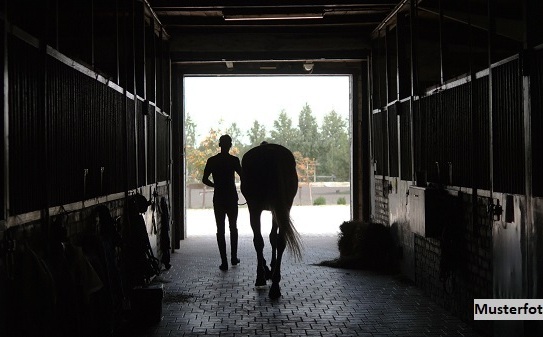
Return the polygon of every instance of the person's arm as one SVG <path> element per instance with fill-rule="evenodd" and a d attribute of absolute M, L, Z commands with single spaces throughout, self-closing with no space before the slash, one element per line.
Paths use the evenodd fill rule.
<path fill-rule="evenodd" d="M 209 179 L 210 174 L 211 176 L 211 171 L 209 167 L 209 162 L 210 161 L 206 162 L 206 167 L 205 165 L 202 181 L 203 183 L 208 186 L 214 188 L 214 183 L 210 180 Z"/>
<path fill-rule="evenodd" d="M 236 162 L 235 171 L 237 173 L 241 180 L 242 174 L 242 170 L 239 158 L 236 158 Z"/>

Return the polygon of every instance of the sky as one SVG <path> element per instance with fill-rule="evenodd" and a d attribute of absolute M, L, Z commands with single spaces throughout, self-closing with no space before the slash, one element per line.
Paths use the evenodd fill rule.
<path fill-rule="evenodd" d="M 346 76 L 312 76 L 257 76 L 185 77 L 184 81 L 185 111 L 197 125 L 197 144 L 208 134 L 211 128 L 217 129 L 221 127 L 218 122 L 222 120 L 222 128 L 227 128 L 234 122 L 244 134 L 252 127 L 254 120 L 266 126 L 267 134 L 273 129 L 273 123 L 283 109 L 292 120 L 294 128 L 298 125 L 298 115 L 307 102 L 320 128 L 324 116 L 333 110 L 345 119 L 349 118 L 350 110 L 349 94 L 350 90 L 350 78 Z"/>

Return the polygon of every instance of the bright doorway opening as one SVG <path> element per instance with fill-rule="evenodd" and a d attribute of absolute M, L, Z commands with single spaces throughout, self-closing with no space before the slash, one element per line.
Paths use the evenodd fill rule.
<path fill-rule="evenodd" d="M 184 85 L 185 205 L 187 237 L 202 235 L 215 235 L 216 230 L 212 204 L 213 190 L 205 186 L 201 181 L 206 160 L 219 152 L 218 139 L 222 134 L 229 134 L 233 140 L 233 146 L 230 152 L 241 159 L 248 150 L 264 141 L 284 145 L 292 151 L 296 157 L 300 184 L 291 214 L 297 230 L 303 234 L 337 234 L 342 221 L 351 220 L 351 157 L 352 139 L 351 134 L 352 88 L 350 76 L 326 75 L 283 76 L 184 76 Z M 239 204 L 238 228 L 240 235 L 252 235 L 248 212 L 243 195 L 239 192 Z M 262 218 L 263 233 L 270 232 L 266 226 L 271 227 L 271 215 L 265 211 Z"/>

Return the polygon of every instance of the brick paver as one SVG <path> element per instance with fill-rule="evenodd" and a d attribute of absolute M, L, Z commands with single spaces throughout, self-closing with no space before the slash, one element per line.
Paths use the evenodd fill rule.
<path fill-rule="evenodd" d="M 267 297 L 269 286 L 259 289 L 254 288 L 256 259 L 251 236 L 240 236 L 239 253 L 241 264 L 222 273 L 217 267 L 220 263 L 218 251 L 214 236 L 195 236 L 181 242 L 181 247 L 172 256 L 172 268 L 159 276 L 158 280 L 164 283 L 163 319 L 155 326 L 131 329 L 130 336 L 365 336 L 478 336 L 467 324 L 454 317 L 422 294 L 416 287 L 393 276 L 364 271 L 338 269 L 316 266 L 320 262 L 338 257 L 337 236 L 329 234 L 323 235 L 303 235 L 305 246 L 303 261 L 296 262 L 287 254 L 283 265 L 282 298 L 274 302 Z M 265 253 L 269 256 L 269 245 L 266 241 Z"/>

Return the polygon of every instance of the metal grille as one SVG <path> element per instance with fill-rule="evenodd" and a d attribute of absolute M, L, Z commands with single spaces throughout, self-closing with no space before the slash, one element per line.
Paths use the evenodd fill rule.
<path fill-rule="evenodd" d="M 38 50 L 15 38 L 8 40 L 11 56 L 9 64 L 9 115 L 10 145 L 9 160 L 10 184 L 10 215 L 20 214 L 28 211 L 40 209 L 45 205 L 45 189 L 43 176 L 45 171 L 45 127 L 43 93 L 43 61 Z"/>
<path fill-rule="evenodd" d="M 406 101 L 400 104 L 400 141 L 401 179 L 410 181 L 412 178 L 412 162 L 411 135 L 411 131 L 410 124 L 411 126 L 410 115 L 411 115 L 410 102 Z"/>
<path fill-rule="evenodd" d="M 123 97 L 120 93 L 97 81 L 52 58 L 48 59 L 47 76 L 48 139 L 48 151 L 50 162 L 49 179 L 49 200 L 52 205 L 59 205 L 76 201 L 123 191 L 124 161 L 125 146 L 124 141 Z"/>
<path fill-rule="evenodd" d="M 417 115 L 417 135 L 420 131 L 420 136 L 417 143 L 421 161 L 417 166 L 422 171 L 426 172 L 427 178 L 429 182 L 437 183 L 441 182 L 442 163 L 444 157 L 441 150 L 443 146 L 443 126 L 441 122 L 441 107 L 440 100 L 441 96 L 439 93 L 421 98 L 419 102 L 419 111 Z"/>
<path fill-rule="evenodd" d="M 373 152 L 374 160 L 376 163 L 376 174 L 381 175 L 388 175 L 388 155 L 387 138 L 386 134 L 387 130 L 386 117 L 386 111 L 384 112 L 378 112 L 373 114 Z"/>
<path fill-rule="evenodd" d="M 122 177 L 125 177 L 124 162 L 125 154 L 126 150 L 124 140 L 125 131 L 124 128 L 124 116 L 123 98 L 122 94 L 103 85 L 97 83 L 99 93 L 96 98 L 99 104 L 98 109 L 95 114 L 100 117 L 100 124 L 98 161 L 95 165 L 96 172 L 100 173 L 100 189 L 97 191 L 99 195 L 105 195 L 124 191 L 124 182 Z"/>
<path fill-rule="evenodd" d="M 458 86 L 420 99 L 415 106 L 414 116 L 415 166 L 417 171 L 426 172 L 428 181 L 435 183 L 458 186 L 472 187 L 475 178 L 478 188 L 489 188 L 488 172 L 489 167 L 488 108 L 488 83 L 485 84 L 485 79 L 478 79 L 473 84 L 469 82 Z M 474 85 L 473 92 L 476 97 L 473 110 L 470 101 L 472 93 L 472 85 Z M 405 129 L 407 133 L 408 125 L 406 121 Z M 408 141 L 402 139 L 402 143 Z"/>
<path fill-rule="evenodd" d="M 442 160 L 440 169 L 444 171 L 442 175 L 442 182 L 449 185 L 460 186 L 471 186 L 472 177 L 471 168 L 472 134 L 472 118 L 470 104 L 470 83 L 467 83 L 442 92 L 441 96 L 442 100 L 441 105 L 442 109 L 441 114 L 442 146 L 440 150 Z"/>
<path fill-rule="evenodd" d="M 522 85 L 518 58 L 493 69 L 492 76 L 493 109 L 492 114 L 493 126 L 494 190 L 505 193 L 523 194 L 525 190 L 524 135 L 524 130 L 522 96 Z"/>
<path fill-rule="evenodd" d="M 397 105 L 392 105 L 388 107 L 387 116 L 388 133 L 389 155 L 389 177 L 399 177 L 399 164 L 398 141 L 398 123 L 397 112 L 398 110 Z"/>
<path fill-rule="evenodd" d="M 168 117 L 160 113 L 157 113 L 156 126 L 157 152 L 157 181 L 163 181 L 168 180 L 169 148 L 169 128 Z"/>
<path fill-rule="evenodd" d="M 543 175 L 541 174 L 543 171 L 543 91 L 543 51 L 539 51 L 535 54 L 534 61 L 534 70 L 531 82 L 531 95 L 532 141 L 532 171 L 533 195 L 539 197 L 543 197 Z"/>
<path fill-rule="evenodd" d="M 95 103 L 94 99 L 95 91 L 94 81 L 91 78 L 79 73 L 75 73 L 79 83 L 77 87 L 78 93 L 74 99 L 80 106 L 72 113 L 81 115 L 82 123 L 80 124 L 81 144 L 80 151 L 83 154 L 82 159 L 84 166 L 83 178 L 84 188 L 83 194 L 81 199 L 88 199 L 96 196 L 96 192 L 98 181 L 98 174 L 95 165 L 98 155 L 99 142 L 97 133 L 99 128 L 97 121 L 94 115 Z"/>
<path fill-rule="evenodd" d="M 58 61 L 50 59 L 48 63 L 48 109 L 49 113 L 48 130 L 48 150 L 50 162 L 49 177 L 50 184 L 49 193 L 51 205 L 62 204 L 84 199 L 85 170 L 86 166 L 84 160 L 87 155 L 83 146 L 84 137 L 83 132 L 82 108 L 84 104 L 81 100 L 81 95 L 87 92 L 82 87 L 83 78 Z"/>

